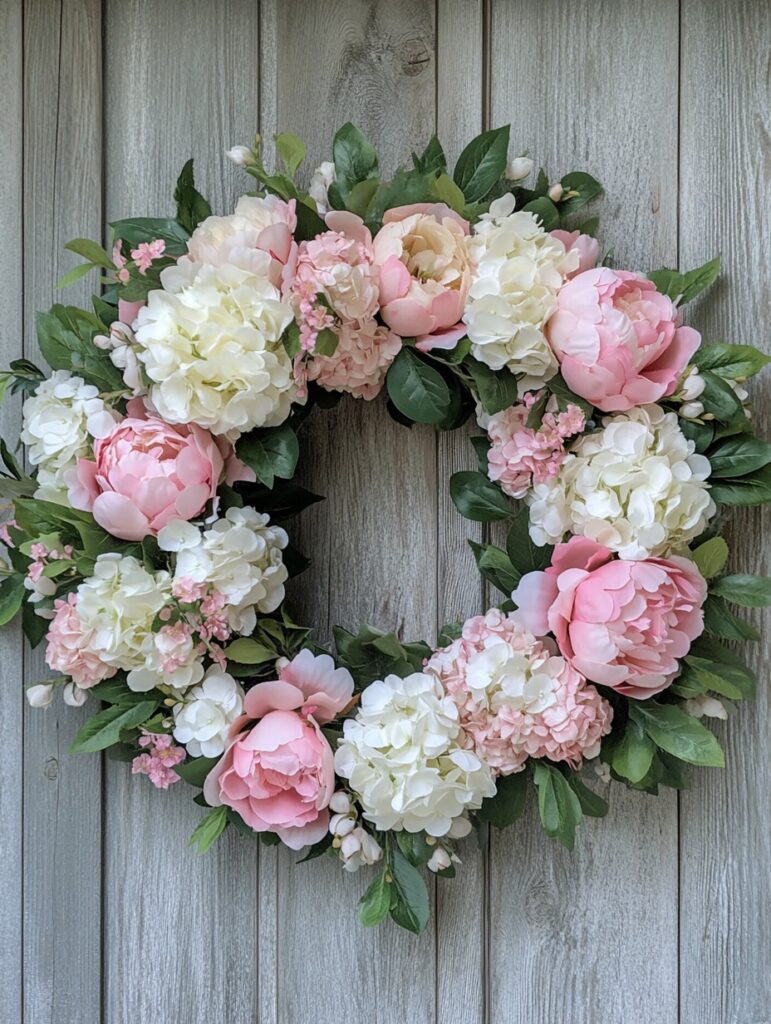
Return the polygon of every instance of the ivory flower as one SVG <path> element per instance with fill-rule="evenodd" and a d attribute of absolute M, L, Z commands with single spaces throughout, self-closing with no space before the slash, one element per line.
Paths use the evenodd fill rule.
<path fill-rule="evenodd" d="M 210 667 L 200 684 L 186 691 L 181 701 L 173 707 L 174 726 L 173 733 L 176 740 L 184 745 L 191 756 L 218 757 L 225 749 L 231 725 L 242 712 L 244 694 L 241 685 L 228 673 L 216 667 Z"/>

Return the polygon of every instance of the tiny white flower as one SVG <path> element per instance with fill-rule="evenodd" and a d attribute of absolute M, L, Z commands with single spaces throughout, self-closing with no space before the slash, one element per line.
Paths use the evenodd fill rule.
<path fill-rule="evenodd" d="M 54 695 L 54 686 L 51 684 L 37 684 L 27 688 L 26 693 L 27 700 L 30 706 L 34 708 L 45 708 L 51 705 Z"/>
<path fill-rule="evenodd" d="M 526 178 L 532 173 L 534 165 L 533 160 L 527 157 L 521 156 L 508 161 L 506 172 L 507 179 L 514 181 L 522 180 Z"/>
<path fill-rule="evenodd" d="M 226 157 L 236 165 L 244 167 L 248 166 L 253 161 L 253 154 L 249 147 L 241 145 L 236 145 L 225 152 Z"/>
<path fill-rule="evenodd" d="M 316 203 L 317 210 L 322 216 L 329 211 L 328 194 L 328 188 L 336 179 L 335 165 L 329 161 L 324 161 L 313 171 L 309 187 L 309 195 Z"/>
<path fill-rule="evenodd" d="M 460 862 L 456 856 L 452 855 L 442 846 L 437 846 L 433 852 L 427 864 L 428 869 L 435 873 L 445 870 L 451 867 L 453 862 Z"/>
<path fill-rule="evenodd" d="M 728 716 L 727 710 L 720 700 L 708 694 L 701 694 L 693 698 L 688 699 L 682 702 L 681 706 L 686 713 L 696 718 L 708 717 L 723 720 L 727 720 Z"/>
<path fill-rule="evenodd" d="M 681 418 L 689 420 L 696 420 L 702 418 L 705 412 L 705 409 L 702 403 L 698 401 L 690 401 L 681 405 L 678 410 L 678 414 Z"/>
<path fill-rule="evenodd" d="M 562 199 L 564 192 L 563 186 L 559 183 L 554 183 L 549 189 L 547 194 L 549 199 L 556 203 Z"/>
<path fill-rule="evenodd" d="M 594 772 L 601 781 L 605 783 L 610 783 L 611 779 L 610 768 L 608 764 L 597 759 L 592 764 Z"/>
<path fill-rule="evenodd" d="M 340 837 L 345 837 L 354 830 L 356 826 L 356 819 L 346 814 L 339 813 L 332 816 L 329 826 L 329 830 L 332 835 Z"/>

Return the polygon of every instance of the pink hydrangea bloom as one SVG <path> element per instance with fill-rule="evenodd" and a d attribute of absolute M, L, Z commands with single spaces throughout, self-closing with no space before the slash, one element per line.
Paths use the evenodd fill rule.
<path fill-rule="evenodd" d="M 302 390 L 307 380 L 313 380 L 326 390 L 346 392 L 369 401 L 381 391 L 388 368 L 401 348 L 401 339 L 385 326 L 380 325 L 374 320 L 367 320 L 360 323 L 342 324 L 337 328 L 338 344 L 332 356 L 315 356 L 309 361 L 295 360 L 295 376 Z"/>
<path fill-rule="evenodd" d="M 193 630 L 190 625 L 179 620 L 176 624 L 163 626 L 154 637 L 154 642 L 160 656 L 160 668 L 165 673 L 172 673 L 188 663 L 193 653 Z"/>
<path fill-rule="evenodd" d="M 473 617 L 464 624 L 461 637 L 448 646 L 436 651 L 426 663 L 426 670 L 437 675 L 456 704 L 467 745 L 498 774 L 507 775 L 522 769 L 528 757 L 564 761 L 574 768 L 599 753 L 601 738 L 611 730 L 612 707 L 557 653 L 551 640 L 536 637 L 524 629 L 515 619 L 494 608 L 482 616 Z"/>
<path fill-rule="evenodd" d="M 302 650 L 293 660 L 282 665 L 277 680 L 258 684 L 248 691 L 244 704 L 244 715 L 233 723 L 230 742 L 221 759 L 208 775 L 204 784 L 204 795 L 211 806 L 226 805 L 234 809 L 253 831 L 274 831 L 292 850 L 317 842 L 326 835 L 329 819 L 328 804 L 334 790 L 333 750 L 319 727 L 328 722 L 348 704 L 353 693 L 353 679 L 345 669 L 336 668 L 329 655 L 314 656 L 309 650 Z"/>
<path fill-rule="evenodd" d="M 583 431 L 585 419 L 581 409 L 571 403 L 563 413 L 546 412 L 538 429 L 531 428 L 526 425 L 533 397 L 528 395 L 524 404 L 513 406 L 490 417 L 486 422 L 486 428 L 491 444 L 488 455 L 488 474 L 491 480 L 498 482 L 505 493 L 517 499 L 523 498 L 533 484 L 543 483 L 556 475 L 566 456 L 565 439 Z"/>
<path fill-rule="evenodd" d="M 68 675 L 80 688 L 88 688 L 105 679 L 112 677 L 116 671 L 115 667 L 105 664 L 90 648 L 90 634 L 84 633 L 77 611 L 77 595 L 71 592 L 65 600 L 56 600 L 54 604 L 55 614 L 48 631 L 45 659 L 50 668 Z"/>
<path fill-rule="evenodd" d="M 157 788 L 166 790 L 171 784 L 179 781 L 180 777 L 174 768 L 185 759 L 186 754 L 184 748 L 173 745 L 171 737 L 164 734 L 143 733 L 138 742 L 140 747 L 149 748 L 146 752 L 139 755 L 132 761 L 132 774 L 147 774 L 151 781 Z"/>
<path fill-rule="evenodd" d="M 557 545 L 548 570 L 524 575 L 512 597 L 519 607 L 514 616 L 528 629 L 553 632 L 563 656 L 585 677 L 634 699 L 646 699 L 667 688 L 678 671 L 678 660 L 687 654 L 691 644 L 704 630 L 702 606 L 707 597 L 707 584 L 691 560 L 676 556 L 635 560 L 616 559 L 610 550 L 584 537 L 574 537 L 567 543 Z"/>
<path fill-rule="evenodd" d="M 655 285 L 640 274 L 600 267 L 578 274 L 558 292 L 556 309 L 546 326 L 547 337 L 559 361 L 564 380 L 573 391 L 603 411 L 624 411 L 636 406 L 656 402 L 673 393 L 689 360 L 699 346 L 701 336 L 691 328 L 678 326 L 678 313 L 671 299 L 657 291 Z"/>

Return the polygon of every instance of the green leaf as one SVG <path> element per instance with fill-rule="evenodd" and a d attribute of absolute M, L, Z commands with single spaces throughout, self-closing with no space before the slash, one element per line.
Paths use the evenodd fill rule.
<path fill-rule="evenodd" d="M 392 881 L 390 914 L 393 920 L 402 927 L 417 934 L 423 931 L 428 921 L 429 913 L 429 900 L 425 882 L 421 874 L 403 855 L 398 848 L 392 848 L 389 865 Z"/>
<path fill-rule="evenodd" d="M 358 907 L 359 921 L 366 927 L 371 927 L 381 924 L 387 916 L 390 910 L 392 896 L 390 879 L 386 868 L 370 885 L 359 902 Z"/>
<path fill-rule="evenodd" d="M 330 189 L 330 195 L 337 193 L 344 203 L 354 185 L 360 182 L 377 176 L 378 164 L 375 150 L 358 128 L 349 122 L 339 129 L 333 141 L 333 154 L 336 176 L 333 189 Z"/>
<path fill-rule="evenodd" d="M 268 488 L 273 488 L 275 477 L 287 480 L 293 478 L 299 457 L 299 443 L 296 435 L 290 426 L 284 424 L 278 427 L 253 431 L 241 437 L 236 444 L 236 453 L 245 464 L 254 471 L 258 479 Z"/>
<path fill-rule="evenodd" d="M 739 641 L 746 640 L 757 640 L 761 637 L 755 627 L 734 615 L 729 609 L 721 597 L 710 595 L 703 607 L 704 615 L 705 631 L 719 638 Z"/>
<path fill-rule="evenodd" d="M 566 384 L 561 374 L 557 374 L 546 383 L 547 389 L 554 395 L 557 400 L 560 411 L 564 411 L 568 405 L 574 405 L 581 409 L 587 419 L 592 417 L 593 409 L 591 404 L 574 393 Z"/>
<path fill-rule="evenodd" d="M 560 202 L 560 211 L 561 215 L 571 214 L 585 205 L 593 199 L 601 195 L 603 191 L 602 185 L 591 175 L 585 172 L 572 172 L 562 176 L 561 183 L 565 192 L 577 192 L 578 195 L 566 198 Z M 584 233 L 589 233 L 583 227 Z"/>
<path fill-rule="evenodd" d="M 379 184 L 367 210 L 365 222 L 373 231 L 377 230 L 386 211 L 393 207 L 434 201 L 434 181 L 432 177 L 416 171 L 398 170 L 391 181 Z"/>
<path fill-rule="evenodd" d="M 609 808 L 608 802 L 586 786 L 577 774 L 572 773 L 567 776 L 568 783 L 578 798 L 583 814 L 590 817 L 603 817 L 607 815 Z"/>
<path fill-rule="evenodd" d="M 725 761 L 723 752 L 715 736 L 697 719 L 689 715 L 677 706 L 660 704 L 655 701 L 647 701 L 643 703 L 630 703 L 629 714 L 639 724 L 658 747 L 680 760 L 693 764 L 704 766 L 724 767 Z"/>
<path fill-rule="evenodd" d="M 513 566 L 506 552 L 491 544 L 482 544 L 469 540 L 477 565 L 484 578 L 488 580 L 498 589 L 508 597 L 518 585 L 521 577 L 520 572 Z"/>
<path fill-rule="evenodd" d="M 177 180 L 174 194 L 174 198 L 177 205 L 177 222 L 183 227 L 185 231 L 191 234 L 198 224 L 211 215 L 212 211 L 209 203 L 194 186 L 193 160 L 189 159 L 184 165 Z"/>
<path fill-rule="evenodd" d="M 220 759 L 216 757 L 196 757 L 198 758 L 189 759 L 174 767 L 182 779 L 188 783 L 196 787 L 201 788 L 207 776 Z"/>
<path fill-rule="evenodd" d="M 389 369 L 386 380 L 388 394 L 395 407 L 405 416 L 417 423 L 438 424 L 448 415 L 451 405 L 451 395 L 447 384 L 440 373 L 417 356 L 411 348 L 403 347 Z"/>
<path fill-rule="evenodd" d="M 275 138 L 277 152 L 284 165 L 289 176 L 293 179 L 296 172 L 306 155 L 306 147 L 298 136 L 290 132 L 279 133 Z"/>
<path fill-rule="evenodd" d="M 742 423 L 746 418 L 742 403 L 728 383 L 712 371 L 705 370 L 700 372 L 706 386 L 699 398 L 708 413 L 712 413 L 717 420 L 728 425 L 736 425 Z"/>
<path fill-rule="evenodd" d="M 482 806 L 477 813 L 478 818 L 500 829 L 508 827 L 520 817 L 524 810 L 526 802 L 528 783 L 527 773 L 523 771 L 500 777 L 496 780 L 496 792 L 494 796 L 483 801 Z"/>
<path fill-rule="evenodd" d="M 710 483 L 710 492 L 713 499 L 720 504 L 738 506 L 754 506 L 764 504 L 771 501 L 771 464 L 748 475 L 735 479 L 720 479 Z"/>
<path fill-rule="evenodd" d="M 229 660 L 248 665 L 256 665 L 275 660 L 277 656 L 276 651 L 271 649 L 251 638 L 241 637 L 234 641 L 225 648 L 224 653 Z"/>
<path fill-rule="evenodd" d="M 560 221 L 560 214 L 555 204 L 547 196 L 543 196 L 530 201 L 524 205 L 523 210 L 534 214 L 539 220 L 544 230 L 549 231 L 559 227 Z"/>
<path fill-rule="evenodd" d="M 66 289 L 84 277 L 94 269 L 94 265 L 90 263 L 83 263 L 77 265 L 64 274 L 56 283 L 56 289 L 61 290 Z"/>
<path fill-rule="evenodd" d="M 379 183 L 376 177 L 365 181 L 359 182 L 350 190 L 346 204 L 347 209 L 364 219 L 375 194 L 377 191 Z"/>
<path fill-rule="evenodd" d="M 124 675 L 120 674 L 116 677 L 103 681 L 89 689 L 89 694 L 100 701 L 111 704 L 133 705 L 149 700 L 151 695 L 155 696 L 155 692 L 149 696 L 147 692 L 142 693 L 131 691 L 128 687 Z"/>
<path fill-rule="evenodd" d="M 339 343 L 339 336 L 330 328 L 324 328 L 318 333 L 314 348 L 314 353 L 320 356 L 328 357 L 334 355 Z"/>
<path fill-rule="evenodd" d="M 647 736 L 641 726 L 635 721 L 631 719 L 627 723 L 624 733 L 610 746 L 610 755 L 609 764 L 615 773 L 633 783 L 640 782 L 647 774 L 650 769 L 655 752 L 655 745 Z"/>
<path fill-rule="evenodd" d="M 682 432 L 686 438 L 694 442 L 696 452 L 703 454 L 706 452 L 713 440 L 715 433 L 715 427 L 713 423 L 706 423 L 695 421 L 680 419 L 678 424 Z"/>
<path fill-rule="evenodd" d="M 447 168 L 446 159 L 443 149 L 436 135 L 434 133 L 420 157 L 413 153 L 413 163 L 416 169 L 422 173 L 441 172 L 446 172 Z"/>
<path fill-rule="evenodd" d="M 721 577 L 711 586 L 710 592 L 743 607 L 758 608 L 763 608 L 771 606 L 771 579 L 759 576 L 738 574 Z"/>
<path fill-rule="evenodd" d="M 711 478 L 735 478 L 747 475 L 771 463 L 771 444 L 746 434 L 721 439 L 706 454 L 711 466 Z"/>
<path fill-rule="evenodd" d="M 294 234 L 295 240 L 298 242 L 311 240 L 326 229 L 324 222 L 317 212 L 315 208 L 312 208 L 303 201 L 298 201 L 296 207 L 297 225 Z"/>
<path fill-rule="evenodd" d="M 70 749 L 71 753 L 82 752 L 94 752 L 102 750 L 118 742 L 122 731 L 136 727 L 145 722 L 155 711 L 157 704 L 156 700 L 144 700 L 134 705 L 112 704 L 88 720 L 78 732 Z"/>
<path fill-rule="evenodd" d="M 480 522 L 490 522 L 509 518 L 512 512 L 508 501 L 499 488 L 480 472 L 465 471 L 453 474 L 450 480 L 450 495 L 459 513 L 467 519 Z"/>
<path fill-rule="evenodd" d="M 314 503 L 324 500 L 322 496 L 314 494 L 291 480 L 275 482 L 273 488 L 267 488 L 259 484 L 253 484 L 244 488 L 244 492 L 249 504 L 259 508 L 261 512 L 270 514 L 272 520 L 284 520 L 299 513 Z"/>
<path fill-rule="evenodd" d="M 224 804 L 211 810 L 202 820 L 194 831 L 189 841 L 189 845 L 196 847 L 199 854 L 204 854 L 220 836 L 228 824 L 228 809 Z"/>
<path fill-rule="evenodd" d="M 82 238 L 78 238 L 70 241 L 64 245 L 64 249 L 81 256 L 94 266 L 98 266 L 108 270 L 114 270 L 115 266 L 111 257 L 103 247 L 96 242 L 89 239 Z"/>
<path fill-rule="evenodd" d="M 443 172 L 437 178 L 434 184 L 434 190 L 437 200 L 444 203 L 456 212 L 461 213 L 465 207 L 465 201 L 464 194 L 456 183 L 450 178 L 448 174 Z"/>
<path fill-rule="evenodd" d="M 493 415 L 517 403 L 518 398 L 517 379 L 515 375 L 506 370 L 495 372 L 484 364 L 469 356 L 464 361 L 463 365 L 472 376 L 482 408 L 489 415 Z"/>
<path fill-rule="evenodd" d="M 424 832 L 414 833 L 400 831 L 395 833 L 399 848 L 409 862 L 416 867 L 426 864 L 430 858 L 435 847 L 429 845 Z"/>
<path fill-rule="evenodd" d="M 544 829 L 549 837 L 558 839 L 567 849 L 573 850 L 576 829 L 583 818 L 580 800 L 559 770 L 543 762 L 536 762 L 534 766 L 534 781 L 538 791 L 539 812 Z"/>
<path fill-rule="evenodd" d="M 455 182 L 461 189 L 468 203 L 472 203 L 484 199 L 500 179 L 506 169 L 510 129 L 508 125 L 481 134 L 471 141 L 461 153 L 455 167 L 453 177 Z"/>
<path fill-rule="evenodd" d="M 693 359 L 700 370 L 711 370 L 725 380 L 743 381 L 755 375 L 771 361 L 771 357 L 752 346 L 727 344 L 721 341 L 700 346 Z"/>
<path fill-rule="evenodd" d="M 18 573 L 5 578 L 0 585 L 0 626 L 5 625 L 12 620 L 21 608 L 27 592 L 24 586 L 24 576 Z"/>
<path fill-rule="evenodd" d="M 538 546 L 533 543 L 529 533 L 529 509 L 521 504 L 512 515 L 512 523 L 507 534 L 506 543 L 506 550 L 512 564 L 521 575 L 534 571 L 546 569 L 551 563 L 553 547 L 548 545 L 544 546 Z"/>
<path fill-rule="evenodd" d="M 179 256 L 185 254 L 190 233 L 175 219 L 167 218 L 127 218 L 110 223 L 116 239 L 121 239 L 130 248 L 135 248 L 142 242 L 148 242 L 158 239 L 163 239 L 166 247 L 165 254 L 173 256 Z"/>
<path fill-rule="evenodd" d="M 108 354 L 94 346 L 93 339 L 95 335 L 104 331 L 104 326 L 97 317 L 76 307 L 67 307 L 56 303 L 48 312 L 39 312 L 36 316 L 38 343 L 44 358 L 52 369 L 64 369 L 79 375 L 102 391 L 121 391 L 125 386 L 120 372 L 112 363 Z"/>
<path fill-rule="evenodd" d="M 685 665 L 682 675 L 675 681 L 681 690 L 691 687 L 692 695 L 710 691 L 733 700 L 748 699 L 755 695 L 756 683 L 754 675 L 743 665 L 736 665 L 701 657 L 697 654 L 689 653 L 685 659 Z"/>
<path fill-rule="evenodd" d="M 718 257 L 693 270 L 683 274 L 669 268 L 665 268 L 649 273 L 648 277 L 656 286 L 659 291 L 667 295 L 679 305 L 689 302 L 714 282 L 720 274 L 720 261 Z"/>
<path fill-rule="evenodd" d="M 292 359 L 299 354 L 301 348 L 299 327 L 295 319 L 290 321 L 284 332 L 281 339 L 287 353 Z"/>
<path fill-rule="evenodd" d="M 691 556 L 702 576 L 706 579 L 710 579 L 719 574 L 725 565 L 729 555 L 728 545 L 722 537 L 713 537 L 691 552 Z"/>

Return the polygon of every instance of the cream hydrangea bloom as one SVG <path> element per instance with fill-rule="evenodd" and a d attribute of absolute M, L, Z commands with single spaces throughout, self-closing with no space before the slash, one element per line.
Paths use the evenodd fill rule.
<path fill-rule="evenodd" d="M 402 679 L 394 674 L 364 689 L 357 717 L 344 721 L 344 734 L 335 755 L 335 771 L 346 780 L 359 799 L 365 818 L 381 830 L 400 829 L 415 833 L 424 830 L 430 835 L 438 837 L 448 834 L 454 820 L 468 810 L 479 809 L 484 798 L 494 795 L 495 787 L 490 769 L 471 751 L 460 747 L 461 732 L 457 707 L 447 695 L 436 677 L 426 673 L 414 673 Z"/>
<path fill-rule="evenodd" d="M 251 633 L 256 623 L 255 609 L 265 613 L 273 612 L 284 599 L 284 584 L 289 576 L 281 554 L 288 542 L 287 533 L 281 528 L 270 524 L 269 516 L 248 507 L 234 508 L 230 509 L 208 529 L 201 531 L 191 523 L 177 520 L 171 522 L 158 533 L 158 543 L 162 550 L 176 552 L 175 580 L 185 580 L 194 584 L 205 584 L 225 598 L 223 613 L 231 630 L 241 634 Z"/>
<path fill-rule="evenodd" d="M 174 705 L 172 712 L 174 719 L 173 735 L 177 741 L 185 745 L 190 756 L 218 757 L 224 751 L 231 725 L 242 712 L 244 692 L 240 684 L 228 673 L 213 665 L 207 672 L 200 684 L 187 691 L 181 701 Z"/>
<path fill-rule="evenodd" d="M 37 483 L 36 497 L 60 503 L 65 502 L 67 492 L 66 475 L 75 467 L 78 457 L 91 456 L 93 439 L 106 436 L 113 427 L 117 418 L 101 399 L 97 388 L 65 370 L 61 369 L 39 385 L 23 405 L 23 428 L 19 439 L 26 445 L 30 463 L 37 468 Z"/>
<path fill-rule="evenodd" d="M 281 335 L 293 317 L 290 306 L 281 301 L 280 291 L 267 279 L 232 265 L 215 267 L 182 257 L 175 266 L 165 269 L 160 276 L 163 289 L 150 292 L 147 304 L 139 313 L 134 326 L 138 356 L 151 383 L 149 394 L 156 411 L 169 423 L 196 423 L 216 434 L 227 434 L 232 437 L 256 427 L 278 425 L 287 418 L 295 392 L 291 361 L 281 342 Z"/>
<path fill-rule="evenodd" d="M 535 214 L 523 211 L 514 212 L 514 196 L 507 194 L 491 204 L 489 212 L 481 217 L 468 246 L 476 268 L 463 319 L 467 326 L 474 357 L 496 371 L 506 368 L 520 376 L 520 393 L 539 387 L 557 373 L 558 363 L 544 333 L 544 325 L 555 308 L 555 297 L 567 274 L 578 268 L 578 253 L 566 251 L 564 244 L 544 230 Z"/>
<path fill-rule="evenodd" d="M 530 535 L 537 545 L 560 542 L 565 532 L 583 535 L 619 553 L 622 558 L 639 559 L 680 549 L 701 533 L 716 511 L 706 482 L 711 470 L 708 459 L 694 451 L 694 443 L 686 439 L 679 427 L 677 415 L 650 404 L 604 418 L 602 430 L 583 436 L 575 445 L 554 479 L 534 486 L 525 500 L 530 507 Z"/>
<path fill-rule="evenodd" d="M 270 249 L 283 249 L 287 239 L 291 242 L 291 233 L 296 225 L 294 206 L 273 195 L 261 196 L 243 196 L 237 201 L 234 214 L 223 216 L 209 216 L 196 227 L 188 243 L 189 257 L 196 262 L 215 266 L 234 265 L 257 276 L 272 278 L 274 285 L 279 283 L 282 262 L 272 259 Z M 279 229 L 280 237 L 275 239 L 276 231 L 270 229 Z"/>

